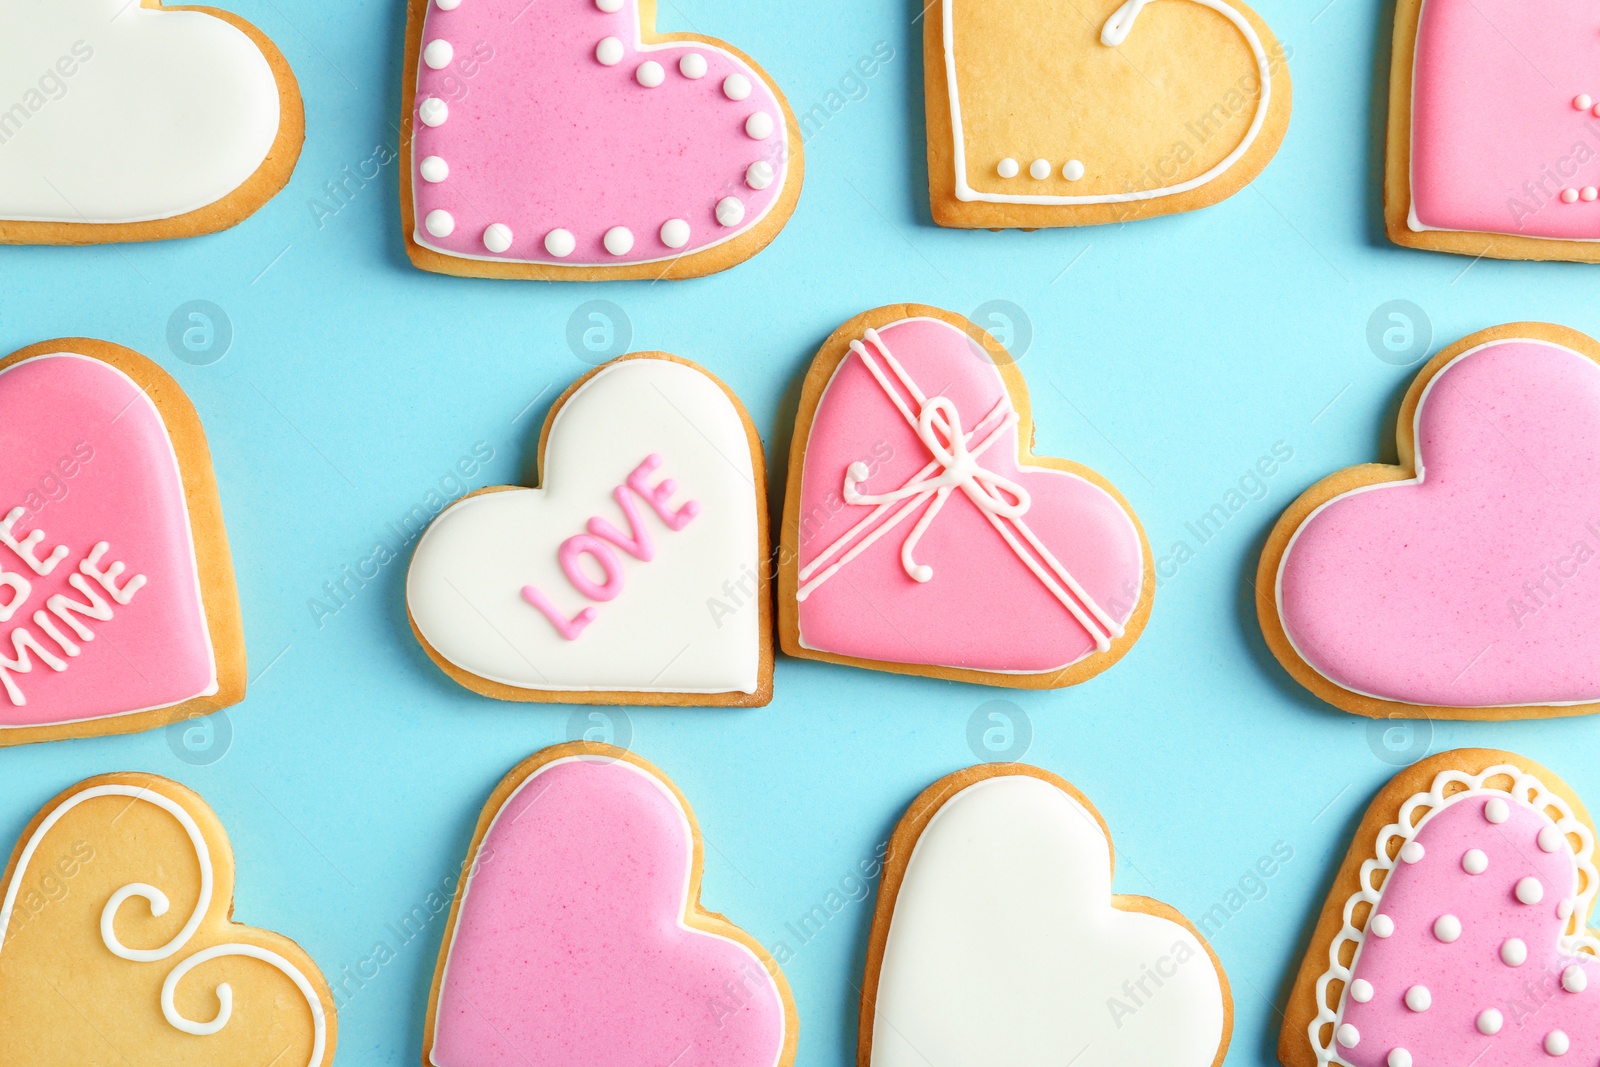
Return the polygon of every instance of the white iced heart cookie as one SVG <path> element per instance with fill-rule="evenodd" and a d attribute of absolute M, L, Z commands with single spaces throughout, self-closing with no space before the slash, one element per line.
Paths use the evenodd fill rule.
<path fill-rule="evenodd" d="M 659 352 L 613 360 L 579 381 L 557 401 L 545 425 L 540 447 L 541 488 L 498 487 L 476 493 L 446 510 L 421 537 L 407 578 L 407 602 L 414 630 L 433 660 L 462 685 L 501 699 L 597 703 L 761 705 L 770 701 L 772 664 L 764 473 L 759 439 L 738 401 L 722 383 L 692 363 Z"/>
<path fill-rule="evenodd" d="M 303 142 L 303 111 L 297 85 L 282 55 L 258 29 L 230 14 L 206 8 L 169 9 L 135 0 L 0 0 L 0 243 L 73 244 L 188 236 L 227 228 L 252 213 L 287 182 Z"/>
<path fill-rule="evenodd" d="M 1112 855 L 1109 832 L 1090 802 L 1059 776 L 1017 763 L 974 767 L 943 778 L 920 795 L 897 826 L 889 851 L 869 945 L 861 1011 L 861 1067 L 957 1067 L 979 1063 L 1026 1067 L 1128 1067 L 1138 1063 L 1169 1067 L 1210 1067 L 1222 1061 L 1232 1032 L 1232 1002 L 1226 975 L 1205 940 L 1181 914 L 1157 900 L 1111 893 Z"/>

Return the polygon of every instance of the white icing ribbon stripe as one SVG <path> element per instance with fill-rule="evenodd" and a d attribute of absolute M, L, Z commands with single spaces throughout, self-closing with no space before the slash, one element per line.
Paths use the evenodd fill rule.
<path fill-rule="evenodd" d="M 930 453 L 932 460 L 896 490 L 879 494 L 862 493 L 857 486 L 869 476 L 865 464 L 852 462 L 845 475 L 842 495 L 849 504 L 874 506 L 874 510 L 800 569 L 797 600 L 802 601 L 879 539 L 931 500 L 901 545 L 901 564 L 908 576 L 921 584 L 934 578 L 933 567 L 915 560 L 915 549 L 954 489 L 959 488 L 996 530 L 1014 554 L 1085 629 L 1101 652 L 1109 650 L 1112 639 L 1123 635 L 1123 627 L 1109 616 L 1034 534 L 1023 519 L 1032 502 L 1023 486 L 981 466 L 977 459 L 1020 420 L 1005 392 L 972 431 L 964 431 L 956 405 L 944 396 L 927 397 L 894 356 L 875 329 L 867 329 L 864 342 L 852 341 L 849 346 Z M 882 365 L 868 345 L 882 356 Z"/>

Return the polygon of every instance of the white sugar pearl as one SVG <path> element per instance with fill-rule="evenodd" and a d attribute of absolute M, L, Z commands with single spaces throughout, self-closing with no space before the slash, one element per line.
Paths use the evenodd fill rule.
<path fill-rule="evenodd" d="M 1373 986 L 1366 979 L 1355 979 L 1350 985 L 1350 997 L 1358 1003 L 1365 1003 L 1370 1002 L 1374 994 Z"/>
<path fill-rule="evenodd" d="M 664 68 L 657 62 L 652 60 L 642 63 L 636 70 L 635 78 L 640 85 L 649 88 L 659 87 L 664 81 L 665 77 Z"/>
<path fill-rule="evenodd" d="M 745 176 L 745 182 L 748 187 L 755 190 L 761 190 L 766 188 L 774 181 L 775 173 L 771 164 L 764 160 L 757 160 L 748 167 Z"/>
<path fill-rule="evenodd" d="M 1433 933 L 1438 940 L 1445 943 L 1451 943 L 1457 940 L 1460 936 L 1462 929 L 1460 920 L 1452 914 L 1445 914 L 1438 918 L 1433 927 Z"/>
<path fill-rule="evenodd" d="M 743 203 L 735 197 L 730 196 L 719 201 L 715 209 L 715 214 L 718 221 L 724 227 L 736 226 L 743 221 L 745 210 Z"/>
<path fill-rule="evenodd" d="M 1571 916 L 1574 906 L 1571 898 L 1564 898 L 1558 904 L 1556 910 L 1558 918 L 1565 920 Z"/>
<path fill-rule="evenodd" d="M 440 126 L 447 121 L 449 113 L 447 105 L 443 99 L 430 97 L 422 101 L 418 110 L 419 117 L 425 126 L 432 128 Z"/>
<path fill-rule="evenodd" d="M 1575 203 L 1579 198 L 1579 191 L 1574 188 L 1566 188 L 1560 193 L 1560 198 L 1563 202 L 1568 204 Z"/>
<path fill-rule="evenodd" d="M 1503 1026 L 1503 1017 L 1501 1012 L 1494 1008 L 1488 1008 L 1479 1013 L 1476 1019 L 1476 1027 L 1480 1033 L 1489 1036 L 1497 1034 Z"/>
<path fill-rule="evenodd" d="M 704 56 L 698 53 L 686 53 L 679 61 L 679 68 L 681 75 L 694 81 L 704 77 L 708 70 L 708 65 Z"/>
<path fill-rule="evenodd" d="M 489 252 L 499 254 L 508 251 L 512 244 L 513 236 L 511 229 L 503 223 L 493 223 L 486 228 L 483 237 L 483 244 Z"/>
<path fill-rule="evenodd" d="M 546 234 L 544 241 L 545 250 L 552 256 L 556 258 L 567 258 L 575 249 L 576 243 L 573 233 L 563 228 L 557 228 Z"/>
<path fill-rule="evenodd" d="M 461 0 L 435 0 L 435 5 L 439 10 L 446 11 L 452 11 L 459 7 Z"/>
<path fill-rule="evenodd" d="M 613 37 L 606 37 L 597 44 L 595 54 L 597 61 L 606 66 L 614 66 L 621 62 L 624 55 L 624 47 L 620 39 Z"/>
<path fill-rule="evenodd" d="M 1466 873 L 1473 875 L 1482 874 L 1487 869 L 1488 861 L 1486 854 L 1481 849 L 1473 848 L 1462 855 L 1461 866 Z"/>
<path fill-rule="evenodd" d="M 423 51 L 423 61 L 429 68 L 437 70 L 445 67 L 454 59 L 453 47 L 449 41 L 441 39 L 430 41 Z"/>
<path fill-rule="evenodd" d="M 1413 1067 L 1413 1058 L 1409 1051 L 1401 1046 L 1391 1050 L 1386 1059 L 1387 1067 Z"/>
<path fill-rule="evenodd" d="M 1520 966 L 1527 961 L 1527 947 L 1521 939 L 1512 938 L 1505 940 L 1500 949 L 1500 957 L 1505 964 L 1515 967 Z"/>
<path fill-rule="evenodd" d="M 1008 179 L 1016 177 L 1020 170 L 1018 162 L 1014 158 L 1006 157 L 999 161 L 997 168 L 997 172 L 1000 177 Z"/>
<path fill-rule="evenodd" d="M 1421 843 L 1416 841 L 1410 841 L 1401 847 L 1398 857 L 1409 864 L 1415 864 L 1424 858 L 1425 850 Z"/>
<path fill-rule="evenodd" d="M 1406 992 L 1404 999 L 1407 1008 L 1413 1012 L 1425 1012 L 1431 1005 L 1431 993 L 1424 985 L 1412 985 Z"/>
<path fill-rule="evenodd" d="M 442 209 L 434 209 L 427 214 L 424 220 L 424 225 L 428 233 L 433 236 L 439 238 L 447 237 L 453 232 L 455 225 L 453 217 L 449 212 Z"/>
<path fill-rule="evenodd" d="M 1496 796 L 1487 801 L 1484 808 L 1484 815 L 1487 821 L 1493 824 L 1500 824 L 1505 822 L 1509 816 L 1509 808 L 1505 800 Z"/>
<path fill-rule="evenodd" d="M 1589 94 L 1580 94 L 1573 99 L 1573 107 L 1578 110 L 1583 111 L 1587 110 L 1593 105 L 1593 100 Z"/>
<path fill-rule="evenodd" d="M 681 249 L 688 243 L 691 232 L 689 224 L 686 220 L 674 218 L 667 221 L 661 226 L 659 234 L 661 242 L 668 247 L 674 249 Z"/>
<path fill-rule="evenodd" d="M 734 73 L 725 78 L 722 85 L 723 94 L 731 101 L 742 101 L 750 96 L 752 89 L 751 81 L 742 74 Z"/>
<path fill-rule="evenodd" d="M 1344 1023 L 1337 1028 L 1335 1036 L 1339 1044 L 1346 1048 L 1353 1048 L 1358 1045 L 1360 1038 L 1359 1030 L 1350 1023 Z"/>
<path fill-rule="evenodd" d="M 1086 169 L 1084 164 L 1080 161 L 1075 159 L 1067 161 L 1063 166 L 1061 172 L 1063 177 L 1070 181 L 1078 181 L 1084 176 Z"/>
<path fill-rule="evenodd" d="M 773 120 L 770 115 L 764 112 L 755 112 L 748 117 L 745 124 L 745 129 L 748 136 L 757 140 L 763 140 L 771 136 L 774 126 Z"/>
<path fill-rule="evenodd" d="M 1544 1037 L 1543 1047 L 1546 1053 L 1552 1056 L 1562 1056 L 1569 1050 L 1570 1042 L 1567 1035 L 1562 1030 L 1553 1030 Z"/>
<path fill-rule="evenodd" d="M 1052 168 L 1051 164 L 1047 160 L 1041 159 L 1036 159 L 1030 164 L 1029 169 L 1030 176 L 1038 181 L 1047 178 L 1051 174 Z"/>
<path fill-rule="evenodd" d="M 1517 882 L 1514 890 L 1516 898 L 1523 904 L 1530 905 L 1538 903 L 1543 898 L 1543 887 L 1538 879 L 1528 875 Z"/>
<path fill-rule="evenodd" d="M 1560 831 L 1554 826 L 1546 825 L 1539 832 L 1536 839 L 1538 847 L 1546 853 L 1553 853 L 1559 850 L 1564 842 L 1564 838 Z"/>
<path fill-rule="evenodd" d="M 1600 190 L 1593 186 L 1586 186 L 1581 190 L 1580 195 L 1581 199 L 1586 202 L 1593 202 L 1600 194 Z"/>
<path fill-rule="evenodd" d="M 1564 969 L 1561 976 L 1562 987 L 1569 993 L 1581 993 L 1587 988 L 1587 973 L 1581 966 L 1574 964 Z"/>
<path fill-rule="evenodd" d="M 621 10 L 623 4 L 623 0 L 595 0 L 595 5 L 601 12 L 608 13 L 615 13 Z"/>
<path fill-rule="evenodd" d="M 603 238 L 603 245 L 609 253 L 615 256 L 626 255 L 633 247 L 634 239 L 630 230 L 620 225 L 607 230 Z"/>
<path fill-rule="evenodd" d="M 1395 925 L 1391 917 L 1385 914 L 1380 914 L 1373 917 L 1369 925 L 1370 932 L 1380 938 L 1387 938 L 1394 933 Z"/>
<path fill-rule="evenodd" d="M 438 183 L 446 180 L 449 173 L 448 163 L 441 157 L 434 155 L 426 157 L 422 160 L 419 168 L 421 177 L 426 181 L 432 183 Z"/>

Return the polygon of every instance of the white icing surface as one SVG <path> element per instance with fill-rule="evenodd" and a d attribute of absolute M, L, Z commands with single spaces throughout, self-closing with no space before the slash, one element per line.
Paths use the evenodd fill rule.
<path fill-rule="evenodd" d="M 446 509 L 420 540 L 407 579 L 407 603 L 421 635 L 446 660 L 482 678 L 527 689 L 710 693 L 755 691 L 758 682 L 761 632 L 759 607 L 744 595 L 735 607 L 725 585 L 751 583 L 760 566 L 751 450 L 740 414 L 718 384 L 689 366 L 664 360 L 634 359 L 604 367 L 564 403 L 550 429 L 540 487 L 481 494 Z M 647 481 L 654 486 L 667 477 L 679 483 L 671 503 L 699 502 L 700 513 L 679 531 L 668 529 L 648 504 L 634 497 L 641 525 L 653 542 L 654 558 L 647 563 L 617 549 L 626 584 L 615 600 L 593 604 L 578 593 L 561 570 L 557 548 L 598 515 L 627 535 L 630 524 L 611 494 L 652 453 L 663 460 Z M 575 640 L 567 640 L 520 593 L 528 583 L 538 587 L 569 617 L 589 605 L 597 615 Z M 714 598 L 733 610 L 715 617 L 707 603 Z"/>
<path fill-rule="evenodd" d="M 1211 1067 L 1224 1027 L 1224 996 L 1212 959 L 1190 931 L 1162 917 L 1111 907 L 1111 850 L 1096 818 L 1070 795 L 1034 776 L 1012 775 L 981 780 L 948 800 L 928 823 L 915 846 L 895 904 L 878 985 L 871 1067 L 967 1067 L 978 1063 L 1020 1067 L 1095 1067 Z M 1123 986 L 1147 973 L 1162 970 L 1161 986 L 1149 979 L 1136 1007 Z M 1129 1009 L 1114 1016 L 1108 1004 L 1114 997 Z M 1186 946 L 1184 962 L 1174 962 L 1174 945 Z"/>
<path fill-rule="evenodd" d="M 21 221 L 123 223 L 171 218 L 216 202 L 246 182 L 266 158 L 280 127 L 280 93 L 270 64 L 246 34 L 225 21 L 200 12 L 149 8 L 131 0 L 3 0 L 0 4 L 0 217 Z"/>

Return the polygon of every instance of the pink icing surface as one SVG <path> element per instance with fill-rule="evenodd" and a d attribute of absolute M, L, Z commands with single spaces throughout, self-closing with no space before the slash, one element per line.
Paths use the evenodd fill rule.
<path fill-rule="evenodd" d="M 1600 200 L 1564 203 L 1561 191 L 1600 185 L 1600 119 L 1573 104 L 1581 94 L 1600 99 L 1600 66 L 1596 62 L 1600 33 L 1600 10 L 1586 0 L 1546 0 L 1532 7 L 1521 0 L 1426 0 L 1421 13 L 1414 68 L 1411 181 L 1414 213 L 1425 227 L 1553 238 L 1600 239 Z"/>
<path fill-rule="evenodd" d="M 1400 860 L 1386 882 L 1375 912 L 1392 918 L 1395 930 L 1387 939 L 1372 935 L 1370 919 L 1351 976 L 1372 984 L 1373 998 L 1363 1005 L 1344 993 L 1340 1021 L 1354 1026 L 1360 1036 L 1354 1048 L 1336 1046 L 1339 1057 L 1356 1067 L 1385 1067 L 1391 1049 L 1406 1048 L 1417 1067 L 1440 1064 L 1494 1067 L 1551 1063 L 1542 1045 L 1547 1033 L 1560 1029 L 1570 1040 L 1570 1054 L 1560 1062 L 1592 1064 L 1600 1057 L 1600 969 L 1589 955 L 1578 957 L 1588 977 L 1585 992 L 1568 993 L 1561 984 L 1562 971 L 1575 959 L 1559 945 L 1566 924 L 1556 909 L 1577 891 L 1577 874 L 1570 842 L 1548 854 L 1538 844 L 1539 830 L 1553 825 L 1549 818 L 1506 793 L 1490 793 L 1509 804 L 1509 819 L 1498 825 L 1486 821 L 1484 795 L 1462 796 L 1430 816 L 1414 837 L 1425 853 L 1415 864 Z M 1520 878 L 1537 877 L 1544 893 L 1537 904 L 1521 904 L 1514 891 Z M 1447 944 L 1433 934 L 1434 921 L 1447 913 L 1460 920 L 1460 938 Z M 1512 937 L 1526 945 L 1526 962 L 1514 967 L 1501 960 L 1501 945 Z M 1502 1012 L 1503 1028 L 1493 1036 L 1480 1033 L 1475 1021 L 1489 1007 Z M 1425 1011 L 1409 1010 L 1404 997 L 1413 984 L 1424 986 L 1432 998 Z M 1487 869 L 1475 876 L 1462 869 L 1463 855 L 1474 848 L 1487 856 Z"/>
<path fill-rule="evenodd" d="M 754 954 L 742 945 L 682 926 L 692 844 L 686 817 L 670 791 L 640 768 L 625 762 L 577 758 L 554 761 L 533 774 L 503 806 L 483 842 L 456 927 L 439 996 L 432 1062 L 440 1067 L 525 1067 L 529 1064 L 688 1065 L 723 1067 L 773 1067 L 784 1047 L 786 1016 L 777 987 Z"/>
<path fill-rule="evenodd" d="M 998 671 L 1038 672 L 1067 666 L 1096 650 L 1091 636 L 1020 561 L 970 499 L 957 489 L 921 538 L 915 557 L 935 570 L 929 582 L 916 583 L 902 567 L 900 549 L 912 522 L 901 523 L 799 603 L 799 635 L 808 648 L 876 660 Z M 859 486 L 862 493 L 883 493 L 900 487 L 929 462 L 931 454 L 854 353 L 839 364 L 816 410 L 806 450 L 800 501 L 799 556 L 803 568 L 874 508 L 844 503 L 840 494 L 847 468 L 856 461 L 867 463 L 873 474 Z M 1017 465 L 1017 433 L 1012 427 L 978 459 L 983 468 L 1022 484 L 1032 498 L 1024 521 L 1105 611 L 1120 624 L 1130 617 L 1142 586 L 1142 548 L 1136 529 L 1119 504 L 1098 486 L 1065 472 Z M 878 331 L 896 358 L 929 397 L 942 395 L 955 403 L 965 430 L 972 431 L 1006 391 L 997 370 L 961 331 L 939 320 L 911 318 Z"/>
<path fill-rule="evenodd" d="M 1600 365 L 1566 349 L 1535 341 L 1497 342 L 1459 357 L 1432 379 L 1420 407 L 1416 438 L 1423 482 L 1396 483 L 1335 498 L 1301 525 L 1281 563 L 1279 600 L 1284 626 L 1299 653 L 1316 671 L 1345 688 L 1393 700 L 1458 707 L 1577 702 L 1600 699 L 1600 560 L 1592 558 L 1600 549 Z"/>
<path fill-rule="evenodd" d="M 35 502 L 13 528 L 19 540 L 38 528 L 47 535 L 35 551 L 42 560 L 59 544 L 70 551 L 48 576 L 37 576 L 11 549 L 0 545 L 0 569 L 25 576 L 33 585 L 30 597 L 0 629 L 0 655 L 12 657 L 12 632 L 24 625 L 45 648 L 67 663 L 65 671 L 54 672 L 35 659 L 31 673 L 11 675 L 27 702 L 16 708 L 0 689 L 0 728 L 60 723 L 166 706 L 199 696 L 213 686 L 213 659 L 198 589 L 185 500 L 173 449 L 158 411 L 130 379 L 108 365 L 82 357 L 55 354 L 23 361 L 0 373 L 0 424 L 6 441 L 0 462 L 0 516 Z M 68 578 L 101 540 L 110 546 L 99 567 L 121 560 L 128 566 L 117 585 L 138 574 L 148 579 L 127 605 L 117 605 L 92 578 L 89 585 L 113 608 L 109 621 L 84 620 L 95 639 L 81 642 L 65 624 L 55 624 L 82 652 L 70 658 L 31 618 L 57 592 L 83 603 L 87 598 L 68 584 Z M 93 458 L 68 464 L 73 474 L 63 474 L 63 460 L 76 460 L 87 446 Z"/>
<path fill-rule="evenodd" d="M 751 229 L 768 212 L 782 190 L 787 164 L 787 128 L 775 90 L 744 61 L 717 47 L 697 42 L 640 46 L 637 0 L 626 0 L 615 14 L 602 12 L 592 0 L 467 0 L 448 12 L 429 4 L 422 41 L 449 41 L 455 58 L 439 71 L 419 62 L 417 105 L 431 97 L 446 101 L 448 120 L 431 129 L 413 114 L 415 132 L 412 161 L 418 241 L 454 255 L 577 265 L 604 265 L 653 260 L 691 253 Z M 486 251 L 482 236 L 491 223 L 505 224 L 514 234 L 510 249 L 499 255 Z M 545 236 L 559 227 L 576 237 L 576 251 L 562 260 L 546 252 Z M 689 244 L 676 250 L 661 242 L 660 227 L 671 218 L 690 224 Z M 635 239 L 631 252 L 615 257 L 601 243 L 607 230 L 626 226 Z M 435 209 L 447 210 L 455 220 L 454 232 L 441 239 L 426 232 L 423 220 Z M 748 166 L 766 160 L 776 175 L 764 191 L 750 188 L 744 180 Z M 721 226 L 715 208 L 727 196 L 744 204 L 743 222 Z M 609 67 L 596 58 L 597 44 L 610 36 L 623 43 L 623 59 Z M 449 164 L 448 178 L 436 184 L 422 179 L 421 161 L 435 155 Z M 665 81 L 652 89 L 639 84 L 635 73 L 646 60 L 661 64 Z M 748 78 L 752 91 L 742 102 L 728 99 L 722 84 L 732 73 Z M 744 124 L 758 110 L 771 117 L 773 132 L 763 140 L 750 137 Z M 697 80 L 684 76 L 678 63 L 689 53 L 703 57 L 708 71 Z"/>

